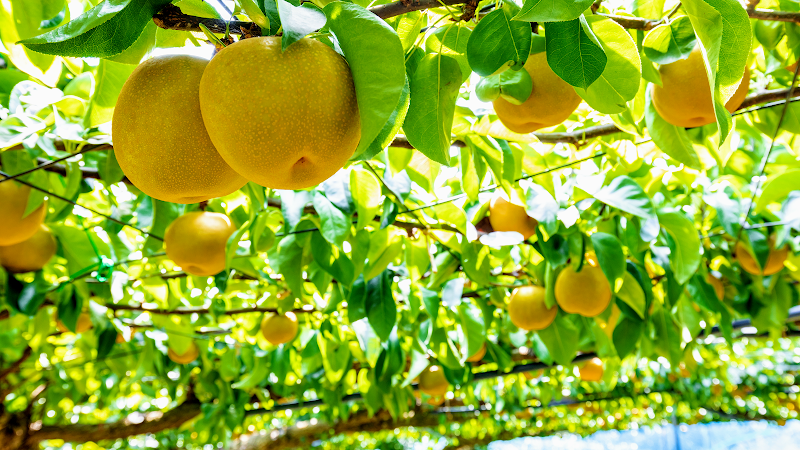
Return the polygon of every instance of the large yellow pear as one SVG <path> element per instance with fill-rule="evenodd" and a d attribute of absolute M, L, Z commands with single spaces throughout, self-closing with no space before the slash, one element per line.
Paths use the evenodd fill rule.
<path fill-rule="evenodd" d="M 449 383 L 445 376 L 442 367 L 433 365 L 427 368 L 420 374 L 418 387 L 421 392 L 434 397 L 442 396 L 449 391 Z"/>
<path fill-rule="evenodd" d="M 199 349 L 196 344 L 192 342 L 190 347 L 183 354 L 179 354 L 170 348 L 168 350 L 168 357 L 174 362 L 178 364 L 188 364 L 195 360 L 199 355 Z"/>
<path fill-rule="evenodd" d="M 79 334 L 87 331 L 92 328 L 92 323 L 91 318 L 89 314 L 85 312 L 81 312 L 78 317 L 76 324 L 76 328 L 75 333 Z M 61 320 L 57 319 L 56 325 L 58 330 L 64 333 L 72 332 Z"/>
<path fill-rule="evenodd" d="M 224 270 L 226 265 L 226 250 L 227 240 L 237 230 L 226 215 L 218 213 L 197 211 L 184 214 L 171 223 L 165 234 L 164 243 L 167 256 L 187 273 L 199 276 L 212 276 Z"/>
<path fill-rule="evenodd" d="M 716 122 L 708 77 L 699 45 L 692 50 L 687 58 L 663 65 L 659 69 L 663 86 L 653 85 L 652 98 L 653 105 L 661 117 L 669 123 L 681 127 L 697 127 Z M 746 67 L 744 72 L 743 79 L 734 93 L 725 103 L 725 107 L 730 113 L 738 109 L 747 95 L 750 81 L 750 70 Z"/>
<path fill-rule="evenodd" d="M 23 218 L 27 206 L 31 188 L 15 181 L 11 180 L 0 182 L 0 245 L 6 246 L 22 242 L 34 235 L 44 220 L 47 210 L 47 201 L 43 202 L 38 208 Z"/>
<path fill-rule="evenodd" d="M 490 223 L 494 231 L 505 231 L 503 232 L 515 231 L 523 235 L 526 240 L 534 234 L 535 234 L 538 223 L 535 218 L 529 217 L 524 207 L 511 203 L 500 195 L 496 195 L 491 201 L 489 209 L 490 213 L 489 218 Z"/>
<path fill-rule="evenodd" d="M 56 253 L 57 247 L 56 241 L 49 228 L 44 225 L 37 225 L 35 234 L 26 240 L 19 243 L 8 246 L 0 246 L 0 265 L 10 272 L 19 273 L 36 271 L 42 269 Z"/>
<path fill-rule="evenodd" d="M 500 97 L 493 101 L 494 109 L 498 117 L 505 127 L 516 133 L 529 133 L 539 129 L 557 125 L 568 119 L 581 103 L 581 99 L 570 85 L 553 72 L 547 61 L 545 52 L 529 55 L 524 67 L 532 79 L 533 89 L 527 100 L 520 105 L 515 105 Z"/>
<path fill-rule="evenodd" d="M 735 250 L 735 256 L 743 270 L 751 274 L 756 275 L 768 276 L 777 273 L 784 267 L 784 263 L 788 256 L 788 246 L 778 249 L 773 248 L 775 240 L 774 235 L 769 238 L 770 250 L 766 264 L 763 270 L 753 256 L 741 242 L 737 243 Z"/>
<path fill-rule="evenodd" d="M 541 330 L 547 328 L 555 319 L 558 311 L 558 307 L 554 305 L 548 309 L 545 302 L 546 292 L 545 287 L 530 285 L 516 288 L 512 293 L 508 306 L 509 317 L 514 325 L 525 330 Z"/>
<path fill-rule="evenodd" d="M 247 181 L 227 165 L 217 152 L 205 129 L 199 104 L 199 87 L 202 74 L 208 63 L 206 59 L 185 55 L 170 55 L 152 58 L 139 65 L 124 84 L 114 110 L 112 129 L 115 156 L 127 178 L 144 193 L 159 200 L 182 204 L 195 203 L 230 194 L 243 186 Z M 237 111 L 225 111 L 235 116 Z"/>
<path fill-rule="evenodd" d="M 604 372 L 603 364 L 601 359 L 595 357 L 586 362 L 583 366 L 579 367 L 579 371 L 580 377 L 582 381 L 592 382 L 596 382 L 602 380 Z"/>
<path fill-rule="evenodd" d="M 556 279 L 555 296 L 558 305 L 565 311 L 572 314 L 578 314 L 588 317 L 593 317 L 602 313 L 608 306 L 612 297 L 610 286 L 602 270 L 594 259 L 587 257 L 579 273 L 575 271 L 572 266 L 568 266 L 561 271 Z"/>
<path fill-rule="evenodd" d="M 274 189 L 303 189 L 320 184 L 342 168 L 355 151 L 361 137 L 360 118 L 352 75 L 345 59 L 328 46 L 314 39 L 304 38 L 292 44 L 282 53 L 280 37 L 270 36 L 242 40 L 223 49 L 212 59 L 205 71 L 200 86 L 200 103 L 206 128 L 220 154 L 231 167 L 250 181 Z"/>
<path fill-rule="evenodd" d="M 265 339 L 273 345 L 279 345 L 289 342 L 295 338 L 298 332 L 298 323 L 296 315 L 292 312 L 288 312 L 283 315 L 274 314 L 268 315 L 264 318 L 261 324 L 261 331 Z"/>

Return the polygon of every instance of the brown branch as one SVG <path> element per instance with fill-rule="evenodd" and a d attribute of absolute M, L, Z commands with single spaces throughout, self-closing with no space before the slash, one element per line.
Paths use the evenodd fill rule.
<path fill-rule="evenodd" d="M 163 9 L 153 16 L 153 21 L 159 28 L 182 31 L 203 31 L 200 27 L 201 24 L 207 27 L 211 32 L 222 34 L 226 33 L 249 36 L 261 36 L 261 30 L 259 26 L 252 22 L 242 21 L 227 21 L 219 19 L 207 18 L 200 17 L 183 14 L 179 8 L 171 4 L 167 4 Z"/>
<path fill-rule="evenodd" d="M 132 436 L 156 433 L 164 430 L 176 428 L 198 416 L 201 412 L 201 403 L 191 394 L 188 399 L 178 406 L 166 412 L 149 412 L 142 417 L 139 413 L 130 415 L 124 419 L 112 423 L 57 425 L 43 425 L 39 430 L 31 432 L 27 444 L 34 445 L 47 440 L 56 439 L 71 442 L 81 442 L 122 439 Z"/>
<path fill-rule="evenodd" d="M 748 9 L 747 11 L 750 18 L 754 19 L 770 21 L 776 21 L 800 23 L 800 12 L 788 12 L 763 9 Z"/>
<path fill-rule="evenodd" d="M 289 427 L 269 431 L 265 434 L 254 434 L 242 436 L 229 445 L 228 450 L 280 450 L 294 448 L 306 448 L 321 436 L 330 436 L 344 433 L 367 432 L 374 432 L 409 427 L 429 428 L 440 425 L 440 414 L 435 412 L 424 412 L 416 408 L 403 417 L 395 421 L 387 411 L 381 410 L 371 417 L 363 410 L 352 415 L 345 421 L 340 421 L 334 424 L 314 420 L 301 422 Z M 481 413 L 473 410 L 465 413 L 456 413 L 454 417 L 448 417 L 448 422 L 466 422 Z"/>
<path fill-rule="evenodd" d="M 179 315 L 206 314 L 211 313 L 210 308 L 204 308 L 200 307 L 194 308 L 177 308 L 172 310 L 159 308 L 148 308 L 141 305 L 105 304 L 104 306 L 113 311 L 139 311 L 162 315 Z M 275 308 L 249 307 L 244 308 L 238 308 L 227 310 L 221 313 L 223 315 L 231 315 L 251 313 L 276 313 L 279 311 Z M 315 312 L 317 310 L 293 309 L 294 314 L 302 314 Z"/>

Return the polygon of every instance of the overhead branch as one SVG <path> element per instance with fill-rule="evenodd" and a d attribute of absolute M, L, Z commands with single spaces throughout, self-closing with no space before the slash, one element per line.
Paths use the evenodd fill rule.
<path fill-rule="evenodd" d="M 202 307 L 190 308 L 163 309 L 161 308 L 149 308 L 142 305 L 106 304 L 104 306 L 113 311 L 136 311 L 147 312 L 152 314 L 167 315 L 180 315 L 203 314 L 211 313 L 211 309 Z M 275 308 L 253 307 L 248 307 L 244 308 L 236 308 L 217 313 L 221 315 L 233 315 L 251 313 L 276 313 L 279 311 Z M 315 310 L 294 309 L 292 312 L 299 314 L 314 312 Z"/>
<path fill-rule="evenodd" d="M 359 432 L 375 432 L 410 427 L 426 428 L 440 426 L 442 416 L 434 411 L 424 412 L 418 409 L 409 412 L 404 417 L 397 420 L 393 419 L 387 411 L 382 410 L 370 417 L 366 411 L 361 411 L 352 415 L 345 421 L 340 421 L 333 424 L 316 420 L 304 421 L 289 427 L 243 436 L 234 441 L 227 450 L 280 450 L 294 448 L 308 448 L 313 441 L 319 439 L 320 436 Z M 480 411 L 464 411 L 466 412 L 449 413 L 448 422 L 464 422 L 477 416 Z"/>
<path fill-rule="evenodd" d="M 44 441 L 55 439 L 71 442 L 81 442 L 122 439 L 138 435 L 156 433 L 165 430 L 176 428 L 193 419 L 201 413 L 201 403 L 191 394 L 188 399 L 181 404 L 166 412 L 153 412 L 143 415 L 139 413 L 130 414 L 124 419 L 111 423 L 89 424 L 43 425 L 34 423 L 28 441 L 29 445 L 37 444 Z"/>

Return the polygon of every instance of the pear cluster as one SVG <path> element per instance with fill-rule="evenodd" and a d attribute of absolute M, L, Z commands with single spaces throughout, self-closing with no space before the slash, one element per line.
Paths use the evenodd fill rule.
<path fill-rule="evenodd" d="M 281 51 L 281 37 L 270 36 L 242 40 L 223 49 L 210 62 L 197 57 L 177 55 L 155 57 L 139 65 L 123 86 L 114 113 L 112 127 L 115 155 L 125 175 L 140 190 L 156 199 L 183 204 L 194 203 L 231 194 L 249 181 L 274 189 L 302 189 L 319 184 L 340 169 L 353 154 L 360 140 L 360 119 L 352 75 L 346 61 L 330 47 L 314 39 L 303 38 Z"/>

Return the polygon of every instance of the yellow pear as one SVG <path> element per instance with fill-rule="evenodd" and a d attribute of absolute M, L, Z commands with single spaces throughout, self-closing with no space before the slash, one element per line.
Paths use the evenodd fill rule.
<path fill-rule="evenodd" d="M 274 189 L 304 189 L 321 183 L 338 171 L 354 153 L 361 137 L 360 118 L 352 75 L 346 60 L 328 46 L 314 39 L 305 38 L 293 43 L 282 53 L 280 37 L 270 36 L 242 40 L 223 49 L 212 59 L 205 71 L 200 86 L 200 103 L 207 130 L 219 153 L 231 167 L 250 181 Z"/>
<path fill-rule="evenodd" d="M 490 213 L 489 218 L 490 223 L 494 231 L 502 231 L 504 232 L 515 231 L 523 235 L 526 240 L 536 233 L 538 222 L 533 218 L 528 215 L 524 207 L 511 203 L 498 193 L 491 201 L 489 209 Z"/>
<path fill-rule="evenodd" d="M 174 362 L 178 364 L 188 364 L 195 360 L 199 355 L 199 349 L 196 344 L 192 342 L 190 347 L 183 354 L 179 354 L 170 348 L 168 350 L 168 357 Z"/>
<path fill-rule="evenodd" d="M 527 100 L 520 105 L 515 105 L 500 97 L 493 101 L 495 111 L 499 119 L 507 129 L 517 133 L 529 133 L 539 129 L 557 125 L 568 119 L 581 103 L 581 99 L 570 85 L 553 72 L 546 59 L 546 52 L 529 55 L 524 68 L 531 77 L 533 86 L 532 91 Z"/>
<path fill-rule="evenodd" d="M 16 181 L 12 180 L 0 182 L 0 246 L 6 246 L 19 243 L 29 238 L 35 234 L 44 220 L 47 210 L 47 201 L 43 202 L 38 208 L 23 218 L 28 202 L 31 188 Z"/>
<path fill-rule="evenodd" d="M 716 294 L 719 300 L 723 300 L 725 296 L 725 288 L 723 283 L 720 279 L 713 276 L 709 274 L 705 280 L 713 287 Z"/>
<path fill-rule="evenodd" d="M 587 256 L 580 272 L 575 271 L 572 266 L 568 266 L 561 271 L 556 279 L 555 292 L 555 297 L 558 304 L 563 310 L 569 313 L 582 315 L 586 317 L 594 317 L 605 311 L 611 301 L 612 295 L 609 283 L 602 270 L 593 258 Z"/>
<path fill-rule="evenodd" d="M 57 245 L 56 241 L 49 228 L 44 225 L 37 225 L 35 234 L 26 240 L 9 246 L 0 246 L 0 263 L 7 271 L 15 273 L 19 273 L 36 271 L 42 269 L 56 253 Z"/>
<path fill-rule="evenodd" d="M 579 367 L 579 371 L 580 377 L 582 381 L 592 382 L 596 382 L 602 380 L 604 372 L 603 364 L 601 359 L 595 357 L 586 362 L 583 366 Z"/>
<path fill-rule="evenodd" d="M 484 342 L 480 349 L 477 351 L 472 355 L 466 359 L 466 362 L 469 362 L 474 363 L 482 361 L 482 360 L 485 356 L 487 351 L 487 347 L 485 342 Z"/>
<path fill-rule="evenodd" d="M 531 285 L 529 286 L 522 286 L 514 289 L 509 301 L 508 308 L 509 317 L 513 324 L 520 328 L 527 330 L 541 330 L 547 328 L 555 319 L 559 308 L 555 305 L 548 309 L 545 303 L 546 291 L 544 287 Z"/>
<path fill-rule="evenodd" d="M 661 117 L 670 124 L 681 127 L 696 127 L 706 125 L 716 121 L 710 89 L 702 53 L 699 46 L 696 46 L 687 58 L 663 65 L 659 69 L 663 86 L 653 85 L 652 98 L 653 105 Z M 750 73 L 749 68 L 745 68 L 742 80 L 735 92 L 725 103 L 725 107 L 730 113 L 738 109 L 747 95 L 750 81 Z"/>
<path fill-rule="evenodd" d="M 218 213 L 196 211 L 185 214 L 171 223 L 165 234 L 164 243 L 167 256 L 187 273 L 199 276 L 212 276 L 225 269 L 227 240 L 237 230 L 226 215 Z"/>
<path fill-rule="evenodd" d="M 75 333 L 79 334 L 87 331 L 92 328 L 92 324 L 90 315 L 85 312 L 81 312 L 78 317 L 76 324 L 76 328 Z M 56 325 L 58 330 L 64 333 L 71 332 L 67 327 L 62 321 L 57 319 Z"/>
<path fill-rule="evenodd" d="M 183 55 L 171 55 L 152 58 L 139 65 L 124 84 L 115 107 L 112 125 L 115 157 L 126 176 L 136 187 L 153 198 L 174 203 L 195 203 L 230 194 L 243 186 L 247 181 L 229 167 L 215 149 L 205 129 L 199 102 L 199 84 L 208 61 L 198 57 Z M 224 112 L 237 117 L 236 110 Z"/>
<path fill-rule="evenodd" d="M 449 384 L 445 376 L 442 368 L 438 366 L 432 365 L 425 369 L 419 376 L 419 390 L 428 395 L 435 397 L 442 396 L 448 392 L 449 388 Z"/>
<path fill-rule="evenodd" d="M 784 267 L 784 263 L 788 256 L 789 249 L 786 245 L 780 249 L 774 249 L 774 244 L 775 240 L 774 235 L 769 238 L 770 250 L 766 264 L 762 271 L 756 260 L 745 247 L 741 242 L 737 243 L 734 253 L 743 270 L 751 274 L 766 276 L 772 275 L 778 272 Z"/>
<path fill-rule="evenodd" d="M 273 314 L 267 315 L 263 320 L 261 324 L 261 331 L 265 339 L 273 345 L 279 345 L 289 342 L 295 338 L 298 332 L 298 323 L 296 315 L 292 312 L 288 312 L 283 315 Z"/>

